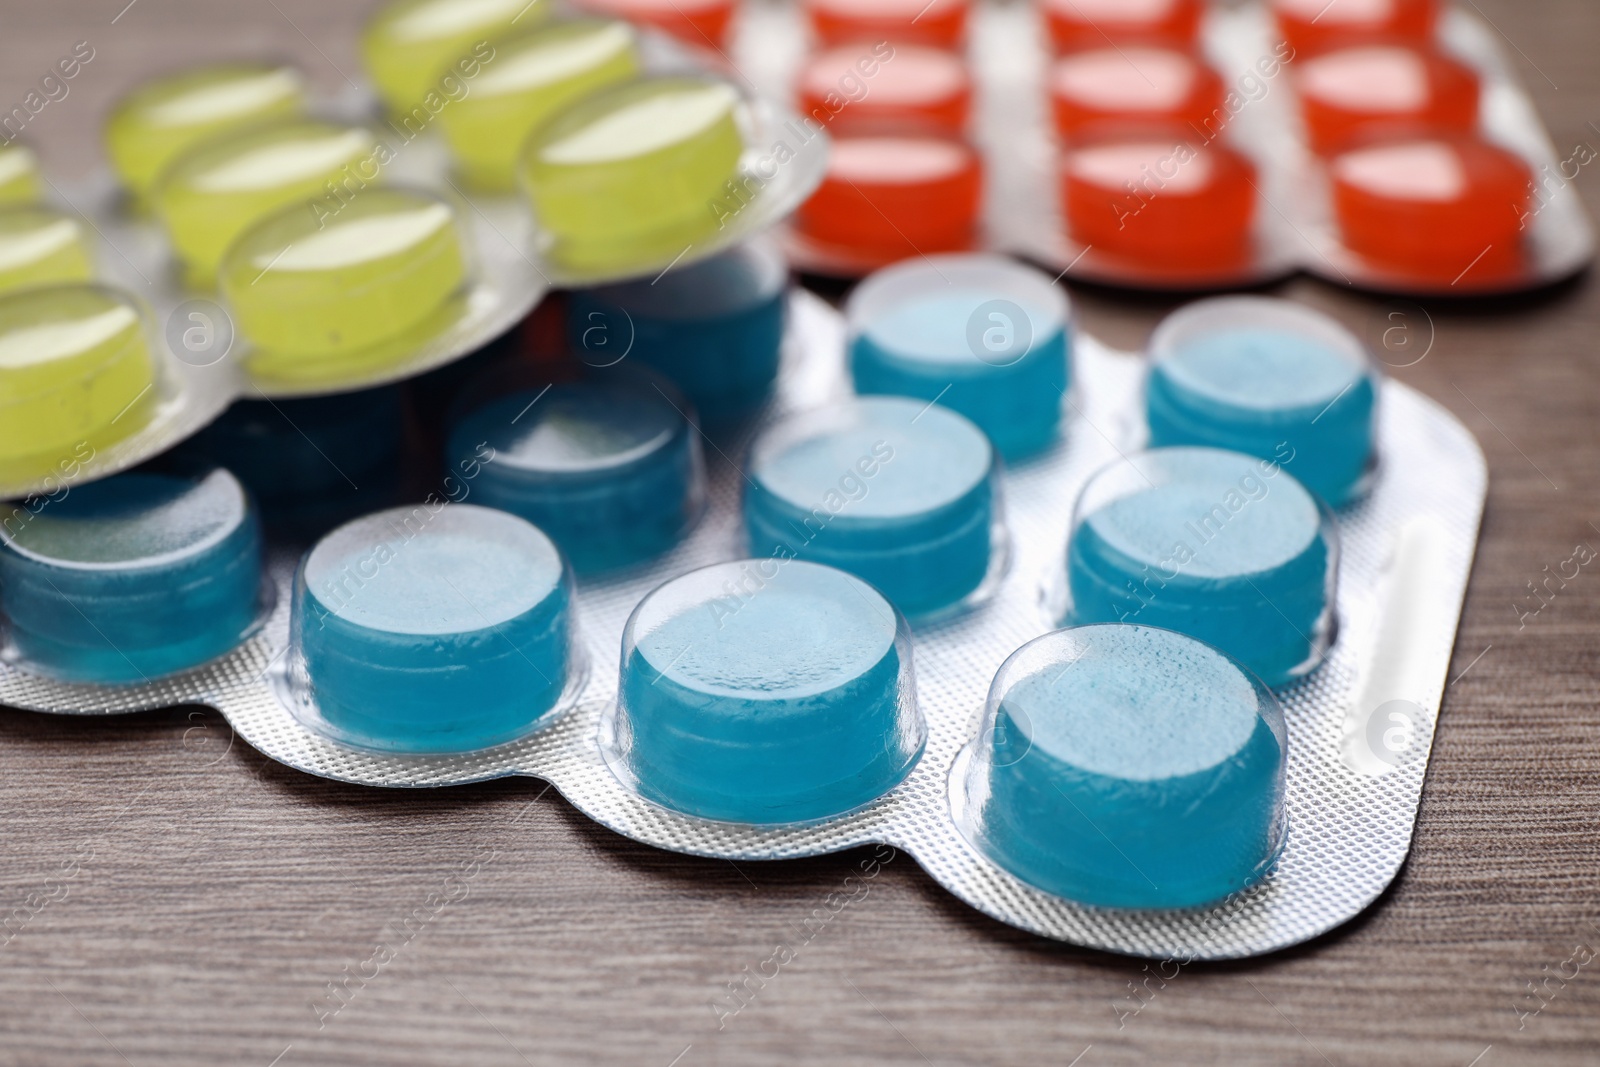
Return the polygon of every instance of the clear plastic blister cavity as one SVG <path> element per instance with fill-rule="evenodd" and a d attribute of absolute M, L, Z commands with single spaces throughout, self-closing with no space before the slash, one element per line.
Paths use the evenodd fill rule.
<path fill-rule="evenodd" d="M 777 388 L 762 419 L 719 437 L 703 459 L 704 503 L 658 555 L 568 578 L 555 521 L 549 538 L 515 515 L 442 500 L 356 520 L 323 540 L 302 562 L 272 557 L 278 604 L 260 631 L 212 664 L 146 685 L 69 685 L 21 663 L 0 662 L 0 701 L 78 714 L 198 700 L 218 706 L 243 739 L 274 759 L 317 775 L 382 787 L 444 786 L 521 773 L 549 780 L 580 810 L 627 837 L 677 851 L 735 859 L 810 856 L 879 841 L 907 850 L 946 889 L 996 919 L 1043 935 L 1134 955 L 1222 958 L 1260 954 L 1308 939 L 1351 918 L 1383 892 L 1407 853 L 1486 486 L 1482 459 L 1470 435 L 1440 407 L 1399 383 L 1377 379 L 1371 451 L 1382 457 L 1368 486 L 1333 513 L 1293 479 L 1293 461 L 1187 445 L 1145 450 L 1148 362 L 1068 331 L 1072 384 L 1054 441 L 1012 465 L 981 456 L 970 420 L 924 399 L 851 395 L 849 324 L 814 297 L 791 293 Z M 923 614 L 901 604 L 855 539 L 901 546 L 895 567 L 944 557 L 987 566 L 977 596 L 960 597 L 950 562 L 952 607 Z M 822 489 L 799 526 L 847 537 L 838 557 L 755 548 L 751 531 Z M 1182 564 L 1158 536 L 1177 517 L 1214 529 Z M 516 431 L 573 379 L 560 378 L 494 417 Z M 477 491 L 499 461 L 490 441 L 451 463 Z M 1162 503 L 1167 480 L 1214 491 L 1193 515 Z M 1411 728 L 1402 747 L 1389 746 L 1388 711 L 1405 706 Z M 1074 627 L 1061 630 L 1070 571 Z M 1092 592 L 1113 618 L 1085 618 Z M 550 433 L 550 456 L 568 455 L 566 437 Z M 833 489 L 812 481 L 838 459 Z"/>

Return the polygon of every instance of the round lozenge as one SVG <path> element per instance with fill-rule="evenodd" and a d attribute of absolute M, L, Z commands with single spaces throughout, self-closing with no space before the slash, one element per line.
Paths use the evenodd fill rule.
<path fill-rule="evenodd" d="M 1441 6 L 1438 0 L 1309 0 L 1269 0 L 1279 30 L 1295 54 L 1308 56 L 1353 43 L 1390 39 L 1422 44 L 1433 38 Z"/>
<path fill-rule="evenodd" d="M 392 509 L 352 521 L 324 537 L 304 558 L 297 577 L 291 626 L 299 673 L 320 728 L 347 743 L 393 751 L 448 752 L 485 748 L 524 736 L 556 708 L 574 673 L 570 578 L 556 546 L 538 529 L 514 515 L 472 505 L 439 502 Z"/>
<path fill-rule="evenodd" d="M 194 479 L 138 471 L 74 487 L 64 496 L 0 509 L 0 609 L 9 620 L 9 653 L 37 670 L 72 682 L 140 683 L 196 666 L 231 650 L 253 630 L 260 616 L 261 542 L 257 512 L 237 480 L 223 469 Z"/>
<path fill-rule="evenodd" d="M 703 49 L 719 49 L 727 39 L 737 6 L 735 0 L 581 0 L 580 6 L 589 11 L 660 30 L 690 45 Z"/>
<path fill-rule="evenodd" d="M 1076 505 L 1065 565 L 1069 599 L 1066 620 L 1076 624 L 1119 622 L 1155 626 L 1190 635 L 1226 652 L 1271 685 L 1284 685 L 1312 671 L 1326 655 L 1334 634 L 1333 594 L 1337 577 L 1338 545 L 1334 526 L 1312 495 L 1276 462 L 1210 448 L 1174 447 L 1139 453 L 1109 465 L 1089 480 Z"/>
<path fill-rule="evenodd" d="M 627 360 L 639 360 L 668 378 L 685 393 L 706 424 L 726 424 L 754 412 L 769 398 L 778 374 L 786 320 L 788 268 L 781 254 L 770 241 L 755 241 L 652 279 L 643 279 L 574 292 L 568 306 L 568 338 L 572 349 L 590 366 L 605 367 Z"/>
<path fill-rule="evenodd" d="M 155 368 L 147 342 L 143 317 L 133 298 L 100 286 L 79 284 L 27 290 L 0 297 L 0 471 L 8 478 L 30 477 L 90 459 L 98 449 L 134 433 L 145 424 L 155 401 Z"/>
<path fill-rule="evenodd" d="M 528 134 L 568 104 L 603 87 L 630 79 L 639 73 L 637 32 L 626 22 L 590 19 L 562 22 L 497 42 L 495 59 L 473 80 L 470 94 L 440 111 L 438 121 L 464 177 L 477 188 L 494 191 L 513 190 L 519 151 Z"/>
<path fill-rule="evenodd" d="M 1197 640 L 1145 625 L 1092 625 L 1060 630 L 1036 639 L 1011 655 L 993 680 L 981 731 L 961 783 L 963 830 L 980 850 L 1017 878 L 1056 896 L 1097 907 L 1176 909 L 1210 904 L 1259 881 L 1276 861 L 1286 834 L 1284 806 L 1288 738 L 1282 709 L 1272 694 L 1234 660 Z"/>
<path fill-rule="evenodd" d="M 1056 132 L 1066 140 L 1093 126 L 1110 122 L 1173 123 L 1214 132 L 1226 125 L 1229 115 L 1224 106 L 1224 88 L 1220 76 L 1198 57 L 1176 48 L 1132 44 L 1073 52 L 1055 61 L 1048 76 Z"/>
<path fill-rule="evenodd" d="M 725 195 L 725 184 L 736 176 L 745 146 L 741 127 L 743 100 L 732 84 L 710 77 L 666 76 L 644 78 L 587 96 L 535 131 L 522 148 L 521 180 L 539 223 L 550 239 L 550 256 L 569 268 L 602 270 L 679 254 L 720 225 L 712 207 Z"/>
<path fill-rule="evenodd" d="M 109 115 L 104 132 L 108 157 L 124 185 L 139 199 L 147 195 L 167 166 L 189 148 L 209 137 L 247 124 L 300 117 L 306 106 L 305 77 L 293 67 L 259 63 L 235 63 L 193 69 L 149 81 L 123 97 Z"/>
<path fill-rule="evenodd" d="M 1336 508 L 1356 498 L 1368 484 L 1375 460 L 1374 427 L 1379 378 L 1361 342 L 1334 320 L 1303 305 L 1271 298 L 1240 296 L 1200 300 L 1167 317 L 1152 335 L 1148 348 L 1151 360 L 1146 399 L 1151 446 L 1204 445 L 1280 462 L 1300 483 Z"/>
<path fill-rule="evenodd" d="M 1316 56 L 1294 65 L 1294 81 L 1311 144 L 1318 153 L 1330 153 L 1364 133 L 1389 123 L 1469 133 L 1477 126 L 1480 92 L 1478 75 L 1466 64 L 1440 53 L 1419 48 L 1379 44 L 1346 48 Z"/>
<path fill-rule="evenodd" d="M 1185 49 L 1194 43 L 1204 8 L 1203 0 L 1041 0 L 1052 42 L 1058 52 L 1101 47 L 1109 43 L 1154 42 Z"/>
<path fill-rule="evenodd" d="M 935 615 L 961 604 L 979 590 L 992 571 L 1001 527 L 997 455 L 984 434 L 963 416 L 934 404 L 901 397 L 869 397 L 793 417 L 770 428 L 752 445 L 742 512 L 752 553 L 809 560 L 845 570 L 872 584 L 909 616 Z"/>
<path fill-rule="evenodd" d="M 831 45 L 852 40 L 883 40 L 912 42 L 952 50 L 960 46 L 966 34 L 970 0 L 804 0 L 803 8 L 817 37 L 825 44 Z"/>
<path fill-rule="evenodd" d="M 675 546 L 703 511 L 705 497 L 704 472 L 698 434 L 673 388 L 630 378 L 565 383 L 506 395 L 469 414 L 451 431 L 445 460 L 454 468 L 477 457 L 483 464 L 471 487 L 476 502 L 516 514 L 536 524 L 558 544 L 580 574 L 609 570 L 655 558 Z"/>
<path fill-rule="evenodd" d="M 1380 269 L 1441 285 L 1488 281 L 1513 275 L 1522 266 L 1522 229 L 1531 199 L 1531 172 L 1526 162 L 1509 150 L 1472 137 L 1436 135 L 1396 135 L 1348 149 L 1329 160 L 1336 217 L 1345 245 Z"/>
<path fill-rule="evenodd" d="M 497 38 L 515 30 L 530 29 L 552 16 L 553 5 L 547 0 L 394 0 L 379 10 L 363 31 L 360 42 L 363 61 L 384 102 L 393 114 L 424 126 L 443 107 L 454 106 L 463 81 L 469 83 L 498 59 Z"/>
<path fill-rule="evenodd" d="M 1255 167 L 1246 156 L 1216 141 L 1195 147 L 1187 132 L 1149 133 L 1134 131 L 1088 137 L 1063 153 L 1060 165 L 1061 197 L 1068 229 L 1074 240 L 1157 271 L 1182 274 L 1235 270 L 1247 264 L 1253 248 L 1252 233 L 1256 214 Z"/>
<path fill-rule="evenodd" d="M 924 256 L 871 274 L 854 292 L 847 305 L 852 375 L 857 393 L 911 396 L 958 411 L 979 426 L 1008 460 L 1021 459 L 1049 447 L 1056 439 L 1070 374 L 1070 312 L 1066 294 L 1047 275 L 1003 257 L 988 255 Z"/>
<path fill-rule="evenodd" d="M 226 250 L 254 224 L 280 209 L 294 205 L 313 223 L 341 213 L 351 196 L 358 202 L 370 183 L 379 179 L 385 151 L 370 130 L 315 121 L 295 121 L 246 130 L 203 142 L 176 159 L 152 193 L 156 209 L 191 282 L 204 286 L 213 280 Z M 344 195 L 335 197 L 329 186 L 337 186 Z"/>
<path fill-rule="evenodd" d="M 824 818 L 857 808 L 884 794 L 906 776 L 920 754 L 927 734 L 915 701 L 909 629 L 890 604 L 868 584 L 832 568 L 795 560 L 768 559 L 718 564 L 675 578 L 653 592 L 636 607 L 624 632 L 618 702 L 602 733 L 615 767 L 647 798 L 674 810 L 703 818 L 757 824 L 782 824 Z"/>
<path fill-rule="evenodd" d="M 929 46 L 868 40 L 837 46 L 813 55 L 804 65 L 797 79 L 796 92 L 802 113 L 823 125 L 853 126 L 902 122 L 922 123 L 957 134 L 966 127 L 972 108 L 973 84 L 964 60 L 951 52 Z"/>
<path fill-rule="evenodd" d="M 983 188 L 981 157 L 967 142 L 955 136 L 909 127 L 878 132 L 844 130 L 834 137 L 824 179 L 815 193 L 800 207 L 796 221 L 804 236 L 856 260 L 881 265 L 917 255 L 965 250 L 974 243 Z"/>
<path fill-rule="evenodd" d="M 0 211 L 0 294 L 46 285 L 89 281 L 95 272 L 90 255 L 87 233 L 77 217 L 46 208 L 23 207 Z"/>
<path fill-rule="evenodd" d="M 24 144 L 11 143 L 0 145 L 0 207 L 35 203 L 42 197 L 42 182 L 37 157 L 33 151 Z"/>
<path fill-rule="evenodd" d="M 415 334 L 420 339 L 465 281 L 466 269 L 455 208 L 441 197 L 418 191 L 378 188 L 365 191 L 327 217 L 318 217 L 300 205 L 287 206 L 249 230 L 230 248 L 219 279 L 242 334 L 258 349 L 249 357 L 252 365 L 279 378 L 320 377 L 357 362 L 364 365 L 407 353 L 393 346 L 373 347 Z"/>

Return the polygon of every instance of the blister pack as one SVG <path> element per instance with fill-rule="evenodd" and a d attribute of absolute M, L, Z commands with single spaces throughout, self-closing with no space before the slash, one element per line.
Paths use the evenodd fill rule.
<path fill-rule="evenodd" d="M 269 555 L 270 612 L 246 641 L 206 666 L 146 683 L 101 685 L 55 681 L 10 652 L 0 667 L 0 702 L 62 714 L 98 714 L 184 702 L 211 704 L 253 748 L 304 772 L 374 787 L 440 787 L 520 774 L 548 780 L 582 812 L 624 836 L 672 851 L 735 859 L 787 859 L 883 841 L 911 854 L 940 885 L 991 917 L 1045 936 L 1126 954 L 1185 960 L 1254 956 L 1309 939 L 1351 918 L 1379 896 L 1407 855 L 1486 489 L 1485 463 L 1471 434 L 1435 402 L 1377 374 L 1326 319 L 1282 300 L 1202 301 L 1165 325 L 1146 360 L 1074 332 L 1065 296 L 1033 271 L 979 256 L 931 261 L 884 272 L 838 313 L 808 292 L 790 293 L 776 393 L 756 419 L 705 435 L 676 387 L 652 377 L 578 378 L 546 369 L 494 384 L 454 425 L 446 496 L 349 522 L 305 552 Z M 1294 364 L 1339 370 L 1243 378 L 1203 342 L 1219 323 L 1266 352 L 1295 339 Z M 1242 385 L 1279 406 L 1230 409 L 1229 441 L 1184 439 L 1220 387 Z M 1360 423 L 1376 442 L 1344 467 L 1319 461 L 1348 450 L 1326 444 Z M 955 299 L 954 332 L 929 308 L 896 319 L 909 299 Z M 238 511 L 214 506 L 213 532 L 239 528 Z M 1299 485 L 1300 476 L 1343 504 L 1334 512 Z M 1003 445 L 977 429 L 1012 425 L 1020 434 Z M 901 384 L 878 390 L 869 375 L 894 372 Z"/>
<path fill-rule="evenodd" d="M 937 5 L 942 20 L 889 0 L 862 5 L 841 39 L 828 3 L 813 1 L 748 9 L 732 54 L 741 70 L 835 135 L 836 150 L 819 191 L 789 227 L 789 252 L 803 269 L 854 278 L 907 255 L 987 248 L 1015 253 L 1079 280 L 1133 288 L 1178 290 L 1249 287 L 1301 270 L 1362 289 L 1418 295 L 1503 293 L 1538 288 L 1574 274 L 1594 256 L 1593 232 L 1569 181 L 1592 151 L 1557 152 L 1489 26 L 1465 9 L 1402 0 L 1327 14 L 1299 0 L 1235 5 L 1174 0 L 1129 9 L 1116 3 L 1051 0 Z"/>
<path fill-rule="evenodd" d="M 153 81 L 125 97 L 107 123 L 106 141 L 115 170 L 76 184 L 52 181 L 22 146 L 7 147 L 0 171 L 17 170 L 17 202 L 0 220 L 0 346 L 30 350 L 25 364 L 9 356 L 0 393 L 0 498 L 58 495 L 70 486 L 130 468 L 188 438 L 238 399 L 272 400 L 348 393 L 418 376 L 482 348 L 521 322 L 551 287 L 653 277 L 757 236 L 795 208 L 820 179 L 828 138 L 712 69 L 715 63 L 654 32 L 617 21 L 556 12 L 552 3 L 488 4 L 467 10 L 430 0 L 401 0 L 374 17 L 361 44 L 374 89 L 356 85 L 338 97 L 314 99 L 297 69 L 268 62 L 198 68 Z M 537 127 L 545 140 L 524 144 L 523 132 Z"/>

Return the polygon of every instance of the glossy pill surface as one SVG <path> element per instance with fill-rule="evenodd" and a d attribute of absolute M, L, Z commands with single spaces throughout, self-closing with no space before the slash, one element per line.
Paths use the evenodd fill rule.
<path fill-rule="evenodd" d="M 1182 134 L 1156 135 L 1132 133 L 1111 135 L 1077 144 L 1062 154 L 1060 175 L 1062 203 L 1069 233 L 1076 241 L 1156 270 L 1178 273 L 1237 270 L 1249 261 L 1256 210 L 1255 166 L 1238 151 L 1215 141 L 1197 147 Z"/>
<path fill-rule="evenodd" d="M 172 164 L 153 193 L 155 207 L 191 283 L 203 287 L 213 283 L 224 253 L 247 229 L 280 209 L 295 205 L 314 223 L 344 201 L 330 193 L 333 187 L 364 189 L 380 177 L 382 154 L 372 131 L 307 120 L 255 128 L 201 143 Z"/>
<path fill-rule="evenodd" d="M 541 226 L 551 238 L 550 255 L 568 268 L 602 270 L 676 255 L 718 227 L 718 216 L 710 209 L 736 174 L 745 145 L 739 123 L 742 101 L 734 86 L 713 78 L 673 76 L 646 78 L 588 96 L 539 129 L 529 139 L 522 151 L 521 179 Z"/>
<path fill-rule="evenodd" d="M 415 114 L 415 109 L 425 108 L 429 93 L 442 97 L 446 78 L 474 74 L 497 58 L 495 39 L 510 32 L 531 29 L 548 19 L 553 11 L 549 0 L 397 0 L 380 9 L 366 27 L 360 41 L 364 64 L 390 112 L 403 116 Z"/>
<path fill-rule="evenodd" d="M 857 393 L 910 396 L 937 403 L 967 417 L 981 428 L 1008 461 L 1021 459 L 1046 449 L 1056 440 L 1070 374 L 1069 309 L 1065 293 L 1046 275 L 1007 258 L 990 255 L 927 256 L 895 265 L 871 275 L 852 295 L 848 304 L 851 372 Z"/>
<path fill-rule="evenodd" d="M 1189 908 L 1213 902 L 1257 882 L 1275 861 L 1285 834 L 1284 799 L 1288 740 L 1282 710 L 1270 692 L 1227 656 L 1184 635 L 1140 625 L 1097 625 L 1058 630 L 1025 645 L 1000 670 L 991 689 L 983 729 L 966 778 L 965 831 L 984 853 L 1015 876 L 1053 895 L 1086 904 L 1115 908 Z"/>
<path fill-rule="evenodd" d="M 251 63 L 241 63 L 197 68 L 147 82 L 127 95 L 114 108 L 104 129 L 108 155 L 122 183 L 138 198 L 145 198 L 167 166 L 189 148 L 207 138 L 232 129 L 254 123 L 300 117 L 306 107 L 306 87 L 303 75 L 292 67 Z"/>
<path fill-rule="evenodd" d="M 1128 42 L 1157 42 L 1177 47 L 1188 47 L 1195 40 L 1203 9 L 1202 0 L 1041 0 L 1053 44 L 1058 51 L 1103 47 L 1108 41 L 1117 44 Z"/>
<path fill-rule="evenodd" d="M 1394 137 L 1353 148 L 1334 156 L 1329 163 L 1337 221 L 1346 245 L 1378 267 L 1414 279 L 1449 285 L 1490 281 L 1514 274 L 1522 264 L 1522 229 L 1531 199 L 1531 172 L 1525 161 L 1507 149 L 1470 137 Z"/>
<path fill-rule="evenodd" d="M 948 49 L 955 49 L 965 37 L 969 10 L 968 0 L 805 0 L 804 7 L 814 33 L 826 44 L 862 39 L 916 42 Z"/>
<path fill-rule="evenodd" d="M 924 745 L 925 729 L 915 705 L 909 632 L 888 602 L 867 584 L 837 570 L 802 561 L 752 560 L 714 565 L 669 581 L 639 603 L 624 633 L 618 703 L 611 732 L 614 766 L 649 800 L 704 819 L 778 825 L 822 818 L 858 808 L 886 792 L 907 774 Z"/>
<path fill-rule="evenodd" d="M 1197 57 L 1180 50 L 1131 44 L 1127 46 L 1079 51 L 1063 56 L 1051 67 L 1049 82 L 1056 132 L 1067 140 L 1089 128 L 1113 122 L 1170 123 L 1201 129 L 1218 130 L 1226 121 L 1223 84 L 1217 73 Z"/>
<path fill-rule="evenodd" d="M 602 20 L 575 20 L 556 24 L 497 42 L 495 58 L 472 83 L 470 94 L 440 111 L 438 121 L 464 177 L 477 188 L 493 191 L 508 191 L 514 188 L 519 151 L 527 135 L 569 103 L 599 89 L 634 77 L 639 71 L 636 32 L 625 22 Z"/>
<path fill-rule="evenodd" d="M 240 332 L 260 350 L 251 355 L 252 366 L 277 378 L 325 377 L 343 367 L 375 365 L 407 353 L 396 343 L 410 336 L 423 341 L 446 303 L 464 284 L 466 271 L 456 212 L 450 202 L 429 193 L 377 188 L 363 192 L 334 214 L 321 219 L 300 205 L 290 205 L 245 233 L 231 248 L 221 271 L 221 287 L 237 319 Z"/>
<path fill-rule="evenodd" d="M 1474 70 L 1457 60 L 1435 52 L 1392 45 L 1369 45 L 1342 49 L 1308 59 L 1294 66 L 1294 80 L 1313 149 L 1324 154 L 1338 149 L 1367 131 L 1396 124 L 1469 133 L 1476 126 L 1479 112 L 1479 80 Z"/>
<path fill-rule="evenodd" d="M 948 409 L 904 397 L 870 397 L 797 416 L 771 427 L 751 448 L 744 502 L 746 532 L 752 553 L 811 560 L 847 571 L 872 584 L 909 616 L 932 615 L 959 604 L 982 586 L 992 567 L 1000 505 L 996 455 L 988 439 L 969 421 Z"/>
<path fill-rule="evenodd" d="M 1339 0 L 1331 4 L 1326 0 L 1270 0 L 1279 31 L 1298 55 L 1309 56 L 1348 44 L 1373 42 L 1377 38 L 1424 44 L 1433 37 L 1441 6 L 1438 0 Z"/>
<path fill-rule="evenodd" d="M 315 724 L 336 738 L 360 746 L 399 751 L 442 752 L 482 749 L 526 735 L 556 706 L 573 673 L 570 581 L 558 550 L 541 531 L 516 516 L 472 505 L 436 503 L 391 509 L 352 521 L 324 537 L 304 559 L 296 583 L 292 633 L 301 677 L 314 706 Z"/>
<path fill-rule="evenodd" d="M 473 486 L 475 502 L 506 510 L 540 526 L 560 547 L 579 573 L 595 573 L 642 562 L 672 549 L 699 516 L 704 504 L 704 473 L 698 432 L 685 416 L 682 400 L 669 385 L 665 390 L 634 379 L 563 383 L 504 396 L 468 415 L 450 434 L 447 459 L 453 465 L 488 456 Z"/>
<path fill-rule="evenodd" d="M 143 427 L 155 402 L 156 374 L 140 310 L 131 298 L 107 288 L 78 284 L 23 291 L 0 298 L 0 467 L 8 476 L 20 478 L 57 469 L 64 462 L 83 459 Z"/>
<path fill-rule="evenodd" d="M 806 237 L 864 262 L 881 265 L 920 254 L 965 250 L 975 239 L 982 192 L 982 162 L 974 149 L 961 139 L 911 130 L 894 130 L 877 133 L 841 131 L 833 142 L 825 178 L 816 192 L 799 210 L 797 224 Z"/>
<path fill-rule="evenodd" d="M 77 217 L 45 208 L 19 208 L 0 211 L 0 294 L 45 285 L 89 281 L 94 272 L 87 232 Z"/>
<path fill-rule="evenodd" d="M 1141 452 L 1112 464 L 1093 477 L 1078 500 L 1066 555 L 1066 575 L 1071 604 L 1066 619 L 1074 623 L 1133 622 L 1182 632 L 1227 652 L 1270 685 L 1283 685 L 1315 669 L 1327 652 L 1334 629 L 1332 599 L 1337 567 L 1337 536 L 1312 495 L 1275 462 L 1209 448 L 1175 447 Z"/>
<path fill-rule="evenodd" d="M 797 95 L 801 113 L 824 125 L 853 126 L 902 122 L 921 123 L 957 134 L 966 127 L 972 108 L 972 81 L 964 60 L 952 52 L 932 47 L 882 41 L 866 41 L 843 44 L 818 53 L 808 59 L 797 78 Z"/>
<path fill-rule="evenodd" d="M 0 510 L 0 605 L 9 621 L 13 651 L 34 669 L 71 681 L 117 683 L 143 682 L 202 664 L 232 649 L 255 627 L 260 613 L 261 541 L 257 511 L 236 478 L 222 469 L 194 479 L 135 471 L 73 488 L 62 499 Z"/>
<path fill-rule="evenodd" d="M 689 45 L 703 49 L 718 49 L 727 39 L 737 6 L 735 0 L 582 0 L 580 7 L 595 13 L 622 19 L 667 33 Z"/>
<path fill-rule="evenodd" d="M 1278 462 L 1304 486 L 1336 508 L 1356 498 L 1368 483 L 1375 458 L 1374 429 L 1379 381 L 1361 341 L 1335 321 L 1307 307 L 1282 300 L 1245 296 L 1215 298 L 1191 304 L 1168 317 L 1155 331 L 1148 346 L 1152 364 L 1145 394 L 1151 446 L 1198 445 L 1220 448 Z"/>

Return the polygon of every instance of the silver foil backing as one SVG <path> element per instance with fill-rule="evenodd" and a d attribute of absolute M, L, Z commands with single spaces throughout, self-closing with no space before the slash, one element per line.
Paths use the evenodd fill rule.
<path fill-rule="evenodd" d="M 667 850 L 732 859 L 774 859 L 818 855 L 877 841 L 904 849 L 953 894 L 997 920 L 1053 938 L 1120 953 L 1181 961 L 1255 956 L 1312 938 L 1356 916 L 1385 889 L 1404 860 L 1409 846 L 1487 486 L 1485 462 L 1472 435 L 1439 405 L 1400 383 L 1384 382 L 1379 409 L 1380 470 L 1371 495 L 1339 513 L 1343 551 L 1337 598 L 1340 629 L 1328 661 L 1304 681 L 1280 691 L 1290 734 L 1287 801 L 1288 838 L 1278 865 L 1259 886 L 1214 908 L 1182 912 L 1107 911 L 1075 905 L 1022 884 L 975 851 L 958 830 L 962 750 L 974 738 L 991 678 L 1009 653 L 1053 627 L 1044 605 L 1061 564 L 1074 498 L 1093 471 L 1143 444 L 1142 359 L 1078 335 L 1063 440 L 1053 451 L 1004 472 L 1004 495 L 1013 548 L 1010 567 L 992 598 L 964 615 L 914 629 L 917 697 L 928 726 L 927 750 L 906 781 L 862 810 L 814 824 L 768 829 L 700 820 L 670 812 L 629 792 L 603 761 L 597 740 L 600 717 L 616 693 L 621 634 L 631 609 L 656 585 L 693 567 L 745 556 L 739 508 L 746 440 L 707 444 L 710 506 L 692 534 L 668 556 L 616 577 L 580 584 L 576 604 L 589 675 L 570 706 L 530 737 L 479 753 L 428 756 L 400 755 L 351 748 L 320 736 L 301 722 L 283 700 L 292 558 L 271 561 L 280 595 L 262 632 L 219 661 L 171 679 L 119 689 L 61 684 L 0 663 L 0 703 L 70 715 L 109 713 L 188 702 L 218 707 L 243 740 L 274 759 L 320 777 L 383 787 L 438 787 L 512 775 L 545 778 L 581 811 L 620 834 Z M 808 292 L 796 292 L 778 393 L 762 422 L 849 396 L 843 320 Z"/>

